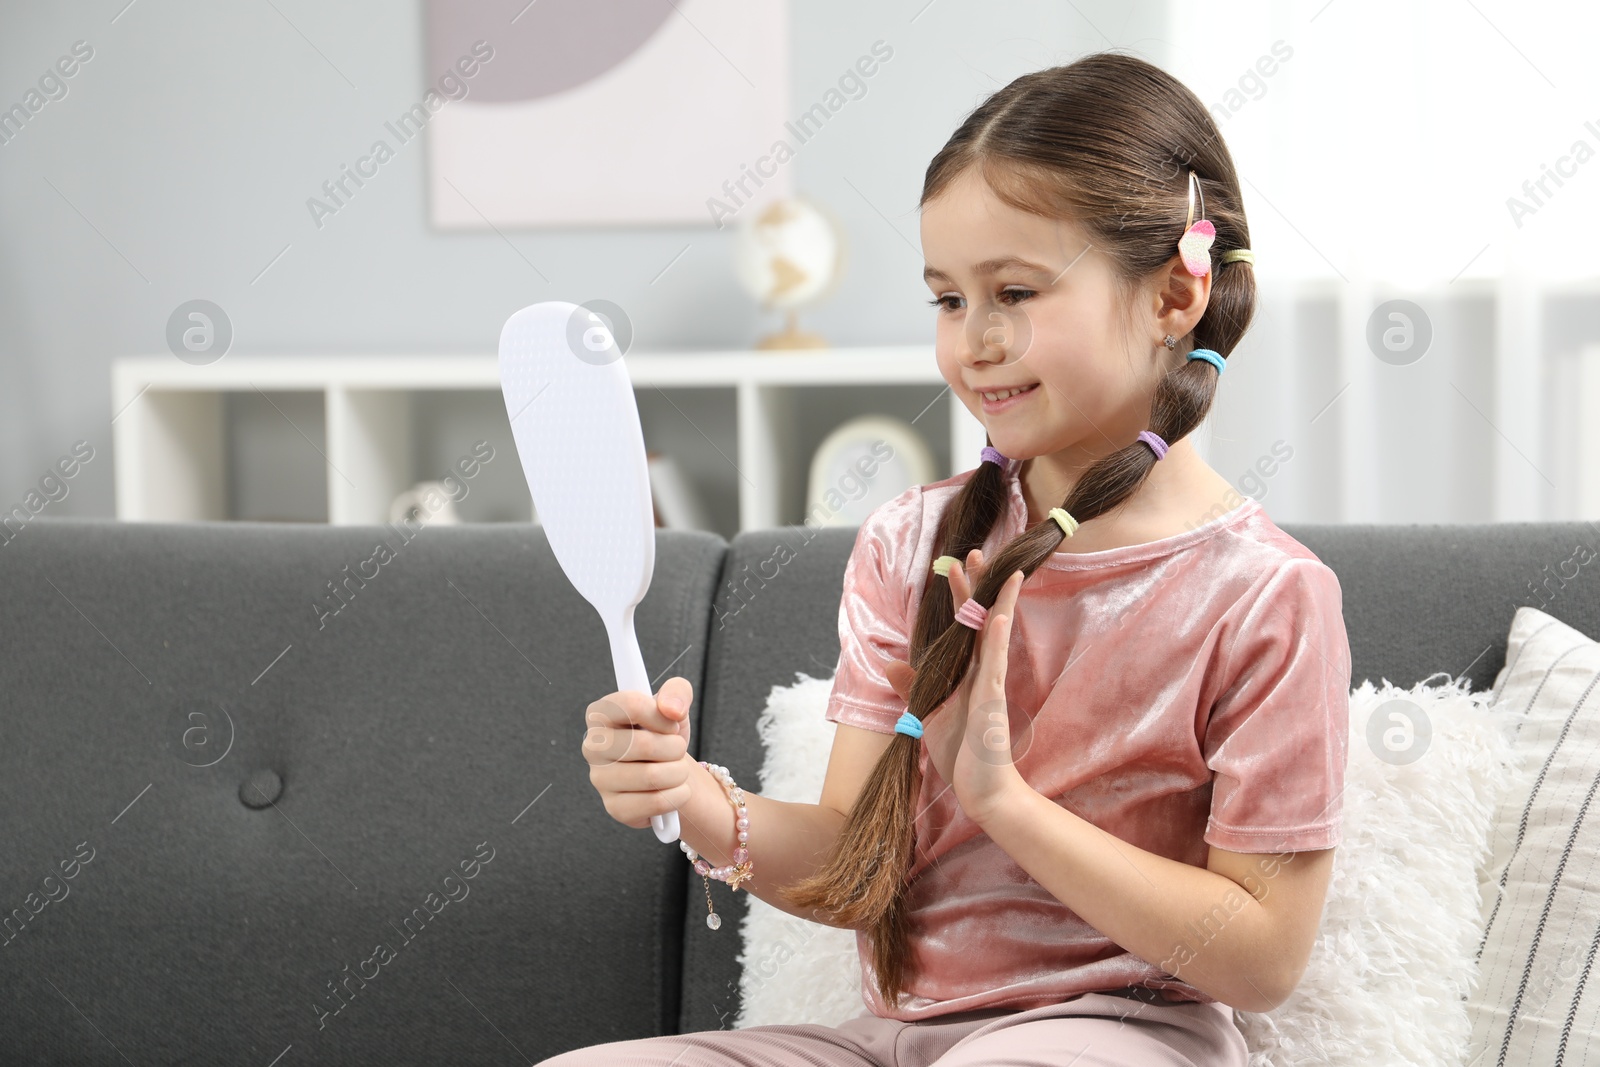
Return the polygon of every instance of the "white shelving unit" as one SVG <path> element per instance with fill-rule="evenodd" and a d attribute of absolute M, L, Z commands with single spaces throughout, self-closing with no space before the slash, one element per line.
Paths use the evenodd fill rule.
<path fill-rule="evenodd" d="M 322 395 L 325 439 L 314 442 L 327 464 L 327 516 L 333 525 L 386 522 L 390 500 L 414 482 L 410 468 L 414 402 L 434 392 L 469 390 L 500 394 L 496 357 L 477 355 L 229 356 L 213 364 L 196 367 L 166 354 L 117 358 L 112 375 L 117 518 L 141 522 L 228 519 L 226 397 L 231 393 L 309 392 Z M 784 514 L 783 504 L 803 489 L 809 457 L 795 448 L 797 394 L 808 387 L 866 385 L 943 385 L 930 345 L 791 351 L 674 351 L 628 354 L 625 364 L 636 388 L 723 387 L 734 391 L 739 525 L 744 531 L 799 521 Z M 934 432 L 949 433 L 950 456 L 957 470 L 971 467 L 984 441 L 984 428 L 956 399 L 947 396 L 948 418 Z"/>

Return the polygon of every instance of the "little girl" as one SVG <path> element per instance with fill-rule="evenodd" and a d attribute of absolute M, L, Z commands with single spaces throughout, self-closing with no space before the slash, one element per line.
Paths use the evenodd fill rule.
<path fill-rule="evenodd" d="M 937 363 L 952 392 L 986 427 L 989 444 L 975 469 L 902 493 L 866 518 L 846 567 L 839 623 L 841 654 L 825 716 L 838 726 L 821 804 L 784 804 L 746 792 L 746 837 L 738 838 L 720 780 L 686 755 L 687 681 L 670 678 L 656 699 L 617 693 L 591 706 L 591 722 L 610 717 L 584 746 L 609 813 L 632 827 L 679 809 L 684 842 L 722 865 L 747 841 L 747 890 L 791 913 L 857 932 L 865 1011 L 840 1026 L 772 1025 L 608 1043 L 545 1061 L 562 1064 L 752 1065 L 1247 1064 L 1247 1050 L 1232 1010 L 1269 1011 L 1292 993 L 1311 953 L 1340 829 L 1351 667 L 1336 575 L 1201 460 L 1188 439 L 1211 409 L 1225 364 L 1254 313 L 1253 261 L 1235 167 L 1205 106 L 1163 70 L 1126 55 L 1100 54 L 1018 78 L 975 109 L 928 166 L 921 202 L 925 275 L 937 307 Z M 601 758 L 623 735 L 627 754 Z"/>

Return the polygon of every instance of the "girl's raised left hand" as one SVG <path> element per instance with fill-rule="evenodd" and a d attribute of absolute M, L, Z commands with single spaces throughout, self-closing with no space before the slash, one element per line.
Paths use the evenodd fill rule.
<path fill-rule="evenodd" d="M 1012 617 L 1023 577 L 1020 570 L 1007 581 L 990 610 L 974 650 L 975 662 L 962 683 L 924 725 L 924 737 L 934 769 L 951 785 L 962 808 L 979 823 L 1022 779 L 1013 762 L 1005 688 L 1006 664 Z M 887 671 L 892 687 L 907 701 L 914 673 L 906 661 L 892 661 Z M 954 606 L 958 609 L 970 597 L 970 585 L 959 561 L 950 570 Z M 981 551 L 974 550 L 968 561 L 981 560 Z"/>

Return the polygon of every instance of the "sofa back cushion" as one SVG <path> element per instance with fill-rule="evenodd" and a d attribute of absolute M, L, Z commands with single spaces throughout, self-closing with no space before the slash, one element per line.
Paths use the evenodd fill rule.
<path fill-rule="evenodd" d="M 684 856 L 646 830 L 626 829 L 603 812 L 580 751 L 586 704 L 616 687 L 599 616 L 566 582 L 539 527 L 520 524 L 397 529 L 240 523 L 165 525 L 60 520 L 33 524 L 0 551 L 0 689 L 6 703 L 0 758 L 0 841 L 7 843 L 0 915 L 0 1063 L 115 1061 L 112 1045 L 133 1063 L 270 1062 L 292 1044 L 289 1062 L 483 1063 L 512 1054 L 529 1063 L 587 1043 L 664 1033 L 677 1025 Z M 701 690 L 707 614 L 725 544 L 710 534 L 662 532 L 650 591 L 637 610 L 636 627 L 650 673 L 684 674 Z"/>
<path fill-rule="evenodd" d="M 1554 613 L 1584 632 L 1600 632 L 1600 524 L 1511 522 L 1475 524 L 1417 524 L 1283 525 L 1283 529 L 1308 547 L 1336 572 L 1341 582 L 1354 681 L 1387 679 L 1406 687 L 1438 670 L 1468 679 L 1474 692 L 1491 689 L 1504 662 L 1507 637 L 1517 608 L 1526 605 Z"/>
<path fill-rule="evenodd" d="M 832 678 L 840 651 L 837 626 L 845 566 L 858 528 L 794 526 L 741 533 L 730 544 L 712 610 L 697 757 L 727 766 L 739 785 L 756 791 L 765 751 L 756 724 L 774 686 L 792 686 L 799 674 Z M 685 916 L 682 1032 L 731 1028 L 739 1012 L 740 933 L 747 910 L 745 889 L 731 892 L 725 884 L 712 879 L 709 888 L 722 925 L 716 931 L 706 927 L 705 885 L 685 861 L 682 879 L 690 906 Z M 752 836 L 752 855 L 759 856 L 760 841 Z"/>

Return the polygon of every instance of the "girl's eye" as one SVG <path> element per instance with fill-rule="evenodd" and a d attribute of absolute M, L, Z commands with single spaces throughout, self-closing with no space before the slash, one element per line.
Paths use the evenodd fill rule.
<path fill-rule="evenodd" d="M 1000 293 L 1001 301 L 1008 306 L 1012 306 L 1036 294 L 1035 291 L 1020 287 L 1012 287 L 1004 290 Z M 952 294 L 948 294 L 933 299 L 927 302 L 931 306 L 938 307 L 945 311 L 955 311 L 946 301 L 960 300 L 961 298 Z"/>

